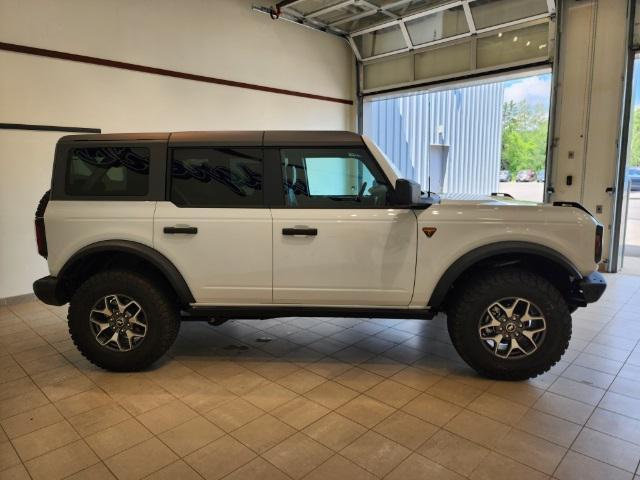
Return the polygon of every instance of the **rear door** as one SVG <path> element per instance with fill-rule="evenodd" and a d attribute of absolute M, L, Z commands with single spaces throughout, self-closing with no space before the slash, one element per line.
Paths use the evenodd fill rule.
<path fill-rule="evenodd" d="M 282 174 L 281 194 L 284 198 L 284 207 L 273 208 L 274 304 L 402 306 L 409 305 L 413 294 L 417 241 L 417 220 L 412 210 L 394 208 L 389 202 L 391 187 L 386 178 L 367 150 L 364 146 L 331 148 L 284 148 L 279 151 L 279 161 Z"/>
<path fill-rule="evenodd" d="M 168 201 L 158 202 L 154 222 L 154 244 L 156 249 L 167 257 L 179 270 L 184 277 L 198 303 L 223 305 L 252 304 L 267 304 L 272 302 L 272 223 L 270 211 L 265 205 L 264 196 L 262 147 L 258 146 L 241 147 L 225 146 L 177 146 L 169 150 L 170 169 L 167 189 Z"/>

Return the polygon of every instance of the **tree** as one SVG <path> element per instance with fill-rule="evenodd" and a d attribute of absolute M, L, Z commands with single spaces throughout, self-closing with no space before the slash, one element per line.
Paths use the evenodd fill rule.
<path fill-rule="evenodd" d="M 640 166 L 640 107 L 635 107 L 631 120 L 630 131 L 631 129 L 631 150 L 629 153 L 629 157 L 627 161 L 629 167 L 635 167 Z"/>
<path fill-rule="evenodd" d="M 536 171 L 543 169 L 545 165 L 547 145 L 548 113 L 542 104 L 530 104 L 525 99 L 519 102 L 510 101 L 503 103 L 503 125 L 502 136 L 501 169 L 509 170 L 513 174 L 520 170 L 529 169 Z"/>

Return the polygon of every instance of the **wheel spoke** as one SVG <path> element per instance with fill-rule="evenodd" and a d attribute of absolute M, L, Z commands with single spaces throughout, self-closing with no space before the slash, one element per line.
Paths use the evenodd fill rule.
<path fill-rule="evenodd" d="M 98 341 L 101 345 L 105 346 L 112 342 L 117 342 L 118 333 L 116 330 L 112 335 L 105 340 L 100 340 L 100 338 L 96 337 Z"/>
<path fill-rule="evenodd" d="M 144 333 L 146 333 L 147 327 L 147 325 L 141 322 L 136 319 L 130 319 L 129 322 L 132 326 L 133 325 L 137 326 L 143 329 Z"/>
<path fill-rule="evenodd" d="M 499 306 L 499 308 L 503 310 L 505 317 L 509 317 L 513 315 L 513 311 L 515 307 L 516 303 L 515 302 L 510 306 L 505 305 L 503 302 L 504 300 L 498 302 L 497 301 L 495 305 Z"/>
<path fill-rule="evenodd" d="M 508 315 L 507 309 L 499 302 L 497 302 L 493 304 L 487 309 L 487 313 L 489 314 L 491 318 L 496 320 L 500 322 L 502 320 L 496 316 L 495 312 L 494 314 L 494 309 L 498 309 L 501 313 L 503 318 L 506 318 Z"/>
<path fill-rule="evenodd" d="M 498 327 L 501 325 L 501 322 L 497 320 L 492 316 L 490 322 L 482 325 L 479 328 L 480 334 L 484 330 L 491 328 Z"/>
<path fill-rule="evenodd" d="M 100 322 L 92 318 L 91 317 L 90 322 L 98 326 L 99 330 L 96 334 L 96 337 L 103 333 L 106 329 L 110 327 L 110 324 L 107 322 Z"/>
<path fill-rule="evenodd" d="M 104 297 L 106 308 L 110 309 L 110 313 L 118 313 L 122 312 L 122 308 L 123 306 L 120 302 L 118 296 L 114 294 L 112 294 Z"/>
<path fill-rule="evenodd" d="M 140 338 L 144 338 L 144 334 L 138 334 L 134 332 L 131 330 L 127 330 L 126 333 L 126 335 L 129 341 L 130 345 L 134 344 L 133 343 L 133 339 Z"/>
<path fill-rule="evenodd" d="M 105 307 L 101 309 L 99 309 L 95 308 L 91 310 L 91 313 L 97 313 L 102 315 L 106 317 L 108 317 L 112 315 L 112 313 L 109 309 L 107 305 L 105 303 Z"/>
<path fill-rule="evenodd" d="M 512 352 L 516 349 L 522 351 L 520 352 L 526 353 L 526 352 L 521 346 L 516 338 L 512 337 L 510 341 L 509 348 L 505 356 L 508 357 L 510 356 Z"/>
<path fill-rule="evenodd" d="M 133 300 L 129 302 L 124 306 L 123 311 L 128 313 L 130 314 L 132 318 L 136 318 L 139 313 L 143 311 L 141 307 L 137 302 Z M 133 309 L 131 308 L 135 309 L 135 313 L 133 313 L 129 310 Z"/>
<path fill-rule="evenodd" d="M 536 341 L 534 339 L 535 334 L 542 332 L 546 329 L 544 328 L 538 328 L 540 329 L 530 330 L 523 330 L 522 335 L 529 339 L 533 345 L 537 347 Z"/>
<path fill-rule="evenodd" d="M 501 334 L 499 334 L 489 339 L 494 340 L 494 345 L 493 350 L 496 355 L 498 354 L 498 350 L 500 346 L 503 339 L 503 335 Z"/>

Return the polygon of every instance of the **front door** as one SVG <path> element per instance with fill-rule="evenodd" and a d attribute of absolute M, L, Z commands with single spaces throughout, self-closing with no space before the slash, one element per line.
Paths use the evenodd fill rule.
<path fill-rule="evenodd" d="M 268 304 L 272 302 L 272 224 L 270 210 L 264 204 L 263 161 L 261 148 L 206 148 L 187 147 L 171 149 L 170 201 L 158 202 L 154 219 L 154 247 L 174 264 L 184 277 L 198 303 L 225 305 L 250 304 Z"/>
<path fill-rule="evenodd" d="M 390 184 L 365 148 L 287 148 L 280 151 L 283 184 L 284 208 L 272 208 L 274 273 L 273 280 L 273 302 L 279 304 L 335 305 L 366 306 L 405 306 L 410 303 L 413 292 L 417 243 L 417 223 L 415 214 L 410 209 L 395 209 L 389 203 Z"/>

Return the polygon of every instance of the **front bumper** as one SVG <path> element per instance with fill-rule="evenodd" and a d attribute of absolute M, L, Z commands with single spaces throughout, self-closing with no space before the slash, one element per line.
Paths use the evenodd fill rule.
<path fill-rule="evenodd" d="M 572 302 L 579 306 L 585 306 L 589 303 L 597 302 L 601 297 L 606 289 L 606 281 L 603 275 L 598 272 L 592 272 L 591 274 L 580 279 L 574 282 L 571 297 Z"/>
<path fill-rule="evenodd" d="M 68 302 L 68 299 L 62 284 L 57 277 L 47 276 L 36 280 L 33 284 L 33 289 L 36 297 L 44 303 L 50 305 L 60 306 Z"/>

